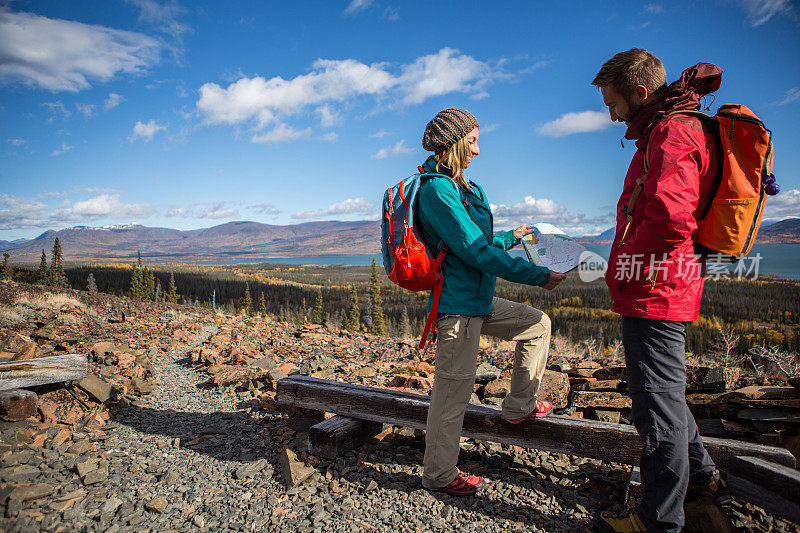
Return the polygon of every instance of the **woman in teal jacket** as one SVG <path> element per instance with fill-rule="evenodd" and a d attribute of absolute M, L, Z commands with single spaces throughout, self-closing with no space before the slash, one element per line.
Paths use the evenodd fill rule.
<path fill-rule="evenodd" d="M 449 249 L 443 263 L 443 284 L 436 327 L 437 341 L 434 383 L 427 422 L 423 486 L 454 495 L 472 494 L 484 484 L 482 478 L 461 472 L 456 466 L 464 414 L 473 390 L 480 336 L 484 334 L 516 341 L 511 390 L 503 402 L 502 418 L 516 425 L 530 417 L 546 416 L 552 409 L 551 403 L 537 400 L 537 392 L 545 367 L 550 340 L 550 321 L 546 314 L 529 306 L 493 297 L 497 276 L 515 282 L 539 286 L 551 290 L 566 277 L 563 273 L 553 272 L 507 253 L 523 236 L 534 232 L 529 225 L 507 232 L 493 233 L 493 216 L 481 186 L 464 179 L 463 172 L 478 153 L 479 128 L 475 116 L 464 110 L 451 108 L 441 111 L 427 125 L 423 138 L 423 149 L 434 152 L 421 167 L 426 172 L 448 176 L 428 178 L 420 188 L 417 224 L 426 243 L 445 243 Z"/>

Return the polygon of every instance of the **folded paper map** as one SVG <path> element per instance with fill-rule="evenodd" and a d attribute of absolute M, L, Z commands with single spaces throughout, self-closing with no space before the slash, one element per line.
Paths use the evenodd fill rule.
<path fill-rule="evenodd" d="M 547 223 L 539 223 L 533 225 L 535 232 L 522 238 L 522 242 L 529 260 L 535 264 L 559 272 L 567 272 L 579 266 L 582 258 L 581 254 L 586 251 L 585 247 L 578 243 L 557 227 Z"/>

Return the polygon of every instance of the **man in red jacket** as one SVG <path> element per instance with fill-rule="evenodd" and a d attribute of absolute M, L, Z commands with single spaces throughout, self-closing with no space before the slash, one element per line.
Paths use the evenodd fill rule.
<path fill-rule="evenodd" d="M 638 149 L 631 162 L 617 207 L 616 232 L 610 255 L 606 279 L 613 301 L 612 310 L 622 315 L 623 337 L 633 422 L 644 443 L 640 463 L 643 499 L 638 509 L 621 515 L 603 511 L 594 522 L 601 531 L 681 531 L 684 524 L 683 499 L 709 496 L 721 504 L 731 499 L 714 464 L 704 447 L 695 421 L 686 404 L 685 323 L 698 319 L 705 265 L 695 254 L 692 236 L 697 228 L 696 213 L 713 196 L 712 185 L 718 166 L 716 141 L 696 117 L 669 114 L 679 110 L 699 110 L 701 97 L 719 88 L 722 70 L 704 62 L 684 71 L 681 78 L 667 87 L 664 66 L 656 56 L 641 48 L 619 53 L 605 63 L 591 84 L 599 88 L 612 120 L 624 122 L 628 127 L 625 138 L 634 140 Z"/>

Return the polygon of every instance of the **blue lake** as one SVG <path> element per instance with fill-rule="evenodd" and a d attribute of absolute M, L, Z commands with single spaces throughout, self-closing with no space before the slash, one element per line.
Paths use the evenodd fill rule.
<path fill-rule="evenodd" d="M 771 274 L 782 278 L 800 280 L 800 244 L 762 244 L 754 246 L 746 261 L 746 266 L 751 268 L 754 258 L 760 257 L 758 261 L 758 275 Z M 373 255 L 330 255 L 328 256 L 312 256 L 289 258 L 272 258 L 253 260 L 226 262 L 214 262 L 210 264 L 255 263 L 290 264 L 321 265 L 337 265 L 370 266 Z M 590 246 L 588 249 L 608 259 L 610 245 L 604 246 Z M 508 253 L 515 256 L 525 256 L 521 248 Z M 374 256 L 378 264 L 382 264 L 382 259 L 379 254 Z"/>

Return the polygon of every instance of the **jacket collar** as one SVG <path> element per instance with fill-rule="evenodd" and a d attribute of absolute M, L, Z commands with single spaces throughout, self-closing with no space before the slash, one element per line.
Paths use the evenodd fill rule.
<path fill-rule="evenodd" d="M 422 165 L 423 170 L 427 173 L 433 173 L 445 175 L 452 178 L 452 170 L 444 165 L 440 165 L 437 171 L 437 162 L 435 156 L 431 155 Z"/>
<path fill-rule="evenodd" d="M 719 67 L 709 63 L 700 63 L 685 70 L 679 79 L 668 86 L 661 88 L 654 93 L 647 103 L 643 105 L 632 119 L 625 135 L 626 139 L 636 140 L 647 139 L 652 128 L 668 113 L 680 110 L 697 110 L 701 108 L 700 98 L 715 91 L 720 87 L 722 71 Z"/>
<path fill-rule="evenodd" d="M 426 173 L 440 174 L 452 178 L 452 169 L 442 164 L 437 170 L 437 162 L 435 156 L 429 156 L 429 158 L 423 163 L 422 168 Z M 477 184 L 476 184 L 470 180 L 466 180 L 470 187 L 464 188 L 459 186 L 460 189 L 467 191 L 473 194 L 476 198 L 481 199 L 480 195 L 477 191 Z"/>

